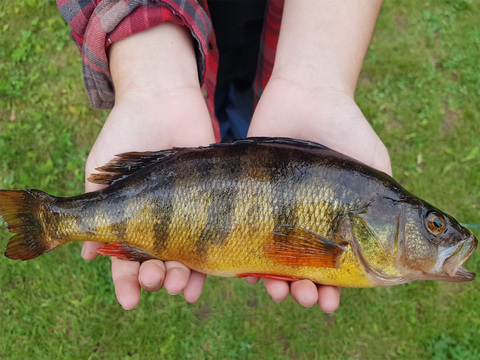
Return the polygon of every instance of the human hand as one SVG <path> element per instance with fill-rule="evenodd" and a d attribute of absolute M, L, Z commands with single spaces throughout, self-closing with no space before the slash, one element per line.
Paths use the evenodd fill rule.
<path fill-rule="evenodd" d="M 194 119 L 198 121 L 204 106 L 204 101 L 201 95 L 185 94 L 181 99 L 192 105 L 185 109 L 170 98 L 168 107 L 161 106 L 162 112 L 155 111 L 160 99 L 143 100 L 138 103 L 134 101 L 117 103 L 110 114 L 96 142 L 89 155 L 86 166 L 86 175 L 94 172 L 96 168 L 108 162 L 117 154 L 129 151 L 143 151 L 165 149 L 174 146 L 192 146 L 205 145 L 214 142 L 213 133 L 208 130 L 209 122 L 208 115 L 201 127 L 197 122 L 188 125 L 187 119 Z M 131 309 L 136 306 L 140 298 L 140 287 L 148 291 L 158 291 L 163 285 L 170 294 L 177 294 L 183 290 L 185 299 L 189 302 L 195 302 L 200 296 L 206 275 L 191 270 L 179 262 L 171 261 L 149 260 L 142 263 L 132 261 L 122 260 L 112 257 L 112 276 L 118 301 L 126 309 Z M 104 244 L 89 242 L 85 242 L 81 256 L 88 260 L 93 259 L 97 254 L 96 250 Z M 86 181 L 85 188 L 87 192 L 98 190 L 102 186 Z M 169 121 L 162 122 L 166 119 L 176 119 L 178 128 L 169 129 Z"/>
<path fill-rule="evenodd" d="M 391 174 L 391 167 L 388 153 L 385 147 L 373 130 L 354 101 L 353 97 L 347 93 L 331 88 L 307 88 L 295 82 L 281 78 L 272 77 L 269 82 L 256 109 L 249 131 L 249 136 L 281 136 L 314 141 L 350 156 L 384 172 Z M 291 293 L 292 297 L 300 304 L 308 307 L 318 303 L 325 312 L 333 312 L 338 308 L 340 299 L 340 287 L 319 285 L 307 280 L 296 281 L 289 283 L 285 281 L 266 279 L 262 279 L 267 291 L 275 301 L 282 301 Z M 247 278 L 250 283 L 258 282 L 258 278 Z"/>
<path fill-rule="evenodd" d="M 392 174 L 390 160 L 387 150 L 356 104 L 352 94 L 332 87 L 327 88 L 321 87 L 311 88 L 305 87 L 293 81 L 278 77 L 272 77 L 269 82 L 255 111 L 249 131 L 248 136 L 282 136 L 315 141 L 339 152 L 361 161 L 366 164 L 390 175 Z"/>
<path fill-rule="evenodd" d="M 249 131 L 249 136 L 282 136 L 315 141 L 350 156 L 391 175 L 391 167 L 387 150 L 373 130 L 354 101 L 354 94 L 359 75 L 381 4 L 381 0 L 365 2 L 309 0 L 302 1 L 286 0 L 272 75 L 255 111 Z M 286 298 L 290 292 L 295 300 L 305 306 L 312 306 L 317 302 L 325 312 L 334 312 L 339 305 L 340 291 L 338 287 L 317 285 L 307 280 L 296 281 L 289 284 L 283 281 L 264 279 L 265 287 L 274 300 L 280 301 Z M 259 281 L 250 277 L 249 282 Z"/>
<path fill-rule="evenodd" d="M 110 53 L 110 65 L 116 91 L 115 98 L 115 105 L 108 117 L 88 157 L 86 165 L 86 177 L 120 153 L 131 151 L 150 151 L 174 147 L 207 145 L 215 141 L 208 112 L 199 86 L 195 60 L 189 35 L 176 25 L 166 24 L 122 40 L 112 46 Z M 132 261 L 122 260 L 112 257 L 112 277 L 118 301 L 124 309 L 133 309 L 139 303 L 141 287 L 149 292 L 159 290 L 163 285 L 170 294 L 178 294 L 183 290 L 185 299 L 189 302 L 195 302 L 200 296 L 206 276 L 190 269 L 176 261 L 149 260 L 142 263 Z M 87 260 L 95 258 L 101 243 L 85 242 L 82 251 L 83 258 Z M 102 186 L 86 181 L 85 188 L 87 192 L 101 189 Z M 162 54 L 155 53 L 156 49 L 162 49 Z M 164 40 L 168 44 L 158 44 Z M 176 51 L 182 60 L 178 60 Z M 136 50 L 131 51 L 132 45 Z M 164 58 L 167 53 L 170 57 Z"/>

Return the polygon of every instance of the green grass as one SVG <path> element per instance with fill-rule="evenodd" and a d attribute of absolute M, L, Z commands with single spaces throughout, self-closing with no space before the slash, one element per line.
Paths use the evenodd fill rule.
<path fill-rule="evenodd" d="M 189 305 L 179 296 L 170 296 L 164 291 L 143 295 L 138 309 L 126 312 L 116 303 L 107 258 L 85 263 L 79 256 L 79 244 L 72 244 L 32 261 L 23 263 L 0 258 L 0 359 L 436 359 L 480 359 L 480 318 L 478 281 L 464 284 L 421 282 L 383 289 L 343 289 L 341 307 L 335 314 L 325 314 L 318 308 L 304 309 L 290 299 L 278 304 L 273 302 L 261 285 L 250 286 L 240 279 L 208 278 L 203 295 L 197 303 Z M 479 1 L 443 1 L 432 2 L 388 1 L 384 4 L 357 91 L 358 103 L 390 151 L 395 177 L 410 190 L 466 223 L 480 223 L 480 54 Z M 0 5 L 0 188 L 40 188 L 57 195 L 73 195 L 83 191 L 84 161 L 108 113 L 90 109 L 84 90 L 78 53 L 53 2 L 45 0 L 29 0 L 24 2 L 5 2 Z M 472 271 L 480 272 L 480 256 L 475 253 L 466 266 Z M 0 237 L 5 245 L 9 235 L 2 229 Z"/>

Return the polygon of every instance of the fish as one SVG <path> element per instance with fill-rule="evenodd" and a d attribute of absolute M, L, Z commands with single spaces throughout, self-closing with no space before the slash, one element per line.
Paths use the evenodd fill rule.
<path fill-rule="evenodd" d="M 177 148 L 150 152 L 131 152 L 118 155 L 91 175 L 89 179 L 93 183 L 110 185 L 102 190 L 71 197 L 55 197 L 39 190 L 0 190 L 0 214 L 13 237 L 9 240 L 5 254 L 10 259 L 29 260 L 72 241 L 93 241 L 106 243 L 97 251 L 101 254 L 134 261 L 154 259 L 179 261 L 194 270 L 210 275 L 229 277 L 253 276 L 291 281 L 307 279 L 319 284 L 347 287 L 375 287 L 395 285 L 417 280 L 438 280 L 454 282 L 473 281 L 476 275 L 462 266 L 477 247 L 478 240 L 452 217 L 407 191 L 390 176 L 363 163 L 315 142 L 285 138 L 248 138 L 209 146 Z"/>

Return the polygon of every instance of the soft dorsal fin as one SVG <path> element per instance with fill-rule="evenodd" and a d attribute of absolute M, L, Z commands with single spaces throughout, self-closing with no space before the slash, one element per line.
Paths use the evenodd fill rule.
<path fill-rule="evenodd" d="M 170 158 L 184 148 L 174 148 L 168 150 L 148 152 L 129 152 L 116 155 L 115 158 L 106 164 L 96 169 L 99 173 L 92 173 L 88 179 L 91 183 L 111 185 L 115 182 L 120 180 L 138 171 L 155 163 L 163 161 Z"/>
<path fill-rule="evenodd" d="M 211 146 L 226 146 L 246 144 L 272 144 L 277 145 L 292 146 L 302 148 L 314 149 L 325 150 L 330 150 L 329 148 L 321 144 L 312 141 L 295 139 L 291 138 L 281 137 L 250 137 L 248 138 L 228 141 L 210 145 Z"/>
<path fill-rule="evenodd" d="M 338 268 L 340 265 L 340 259 L 346 248 L 326 238 L 305 229 L 295 226 L 283 225 L 274 230 L 274 241 L 264 245 L 265 254 L 279 263 L 292 266 L 306 266 L 317 267 Z"/>

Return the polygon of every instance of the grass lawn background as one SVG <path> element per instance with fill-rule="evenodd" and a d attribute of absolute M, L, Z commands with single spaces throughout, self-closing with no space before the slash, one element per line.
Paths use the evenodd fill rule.
<path fill-rule="evenodd" d="M 163 290 L 152 294 L 144 293 L 139 307 L 132 311 L 124 311 L 116 302 L 106 257 L 85 263 L 80 256 L 80 244 L 70 244 L 33 261 L 21 262 L 0 258 L 0 359 L 445 359 L 480 359 L 480 294 L 478 281 L 462 284 L 420 282 L 380 289 L 343 289 L 340 309 L 335 314 L 325 314 L 317 307 L 306 309 L 289 299 L 281 303 L 274 303 L 261 285 L 250 286 L 242 279 L 208 278 L 201 300 L 191 306 L 180 296 L 170 296 Z M 451 214 L 463 223 L 480 224 L 480 50 L 480 1 L 439 1 L 421 2 L 411 1 L 385 1 L 357 89 L 357 102 L 389 150 L 395 178 L 409 190 Z M 83 85 L 80 58 L 54 2 L 43 0 L 27 0 L 22 2 L 1 2 L 0 7 L 0 188 L 38 188 L 63 197 L 83 192 L 84 162 L 108 112 L 90 109 Z M 480 273 L 480 256 L 476 252 L 466 265 L 469 270 Z M 5 248 L 9 234 L 3 228 L 0 232 L 0 242 Z"/>

